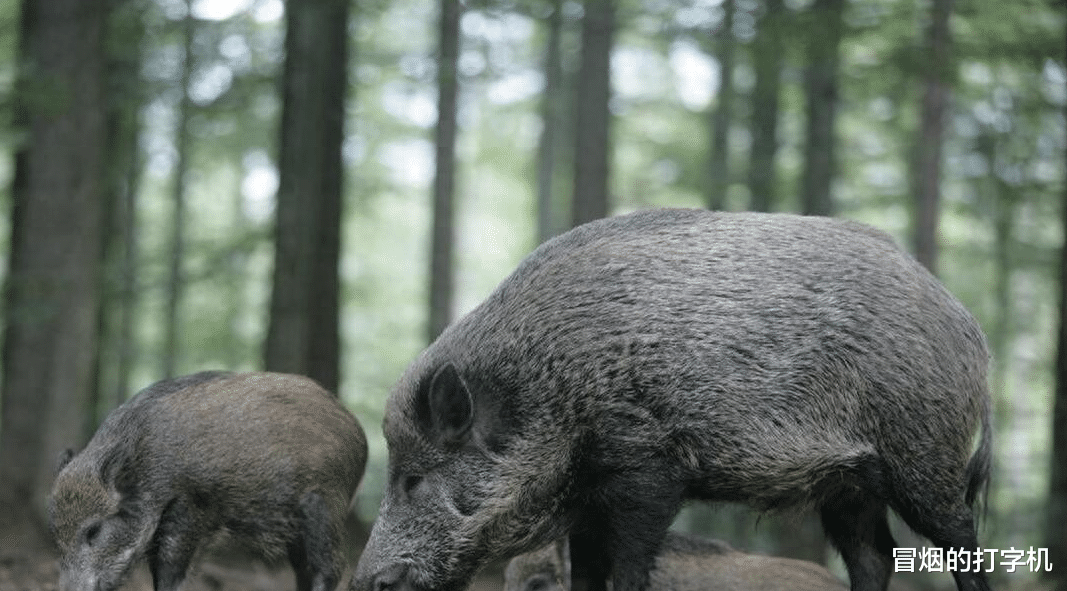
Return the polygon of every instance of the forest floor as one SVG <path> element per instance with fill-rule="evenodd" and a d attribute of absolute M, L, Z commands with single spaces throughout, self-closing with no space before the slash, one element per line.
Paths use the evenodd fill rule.
<path fill-rule="evenodd" d="M 294 591 L 296 579 L 288 565 L 270 566 L 255 560 L 246 560 L 241 557 L 212 557 L 204 560 L 192 568 L 189 576 L 183 584 L 182 591 Z M 55 591 L 58 587 L 58 560 L 54 552 L 44 551 L 31 552 L 20 551 L 12 552 L 5 549 L 0 552 L 0 591 Z M 120 591 L 152 591 L 153 587 L 147 567 L 142 565 L 134 571 Z M 498 572 L 482 572 L 470 587 L 470 591 L 500 591 L 503 586 L 503 576 Z M 347 579 L 351 571 L 351 566 L 338 590 L 347 590 Z"/>
<path fill-rule="evenodd" d="M 53 545 L 38 528 L 23 522 L 18 516 L 4 510 L 0 516 L 0 591 L 56 591 L 58 587 L 58 554 Z M 295 576 L 288 564 L 269 565 L 235 548 L 223 548 L 207 553 L 196 560 L 181 588 L 182 591 L 295 591 Z M 485 569 L 472 584 L 469 591 L 501 591 L 503 587 L 502 567 L 496 566 Z M 129 576 L 121 591 L 153 591 L 152 580 L 146 565 L 139 565 Z M 338 590 L 345 590 L 359 552 L 351 552 L 352 560 L 347 569 Z M 350 536 L 361 548 L 366 539 L 364 531 L 354 531 L 350 523 Z"/>

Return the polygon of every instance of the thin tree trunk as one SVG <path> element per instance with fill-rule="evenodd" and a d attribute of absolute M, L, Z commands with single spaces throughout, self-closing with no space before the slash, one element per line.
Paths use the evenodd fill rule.
<path fill-rule="evenodd" d="M 545 84 L 541 106 L 542 130 L 539 140 L 537 156 L 537 217 L 538 243 L 544 242 L 555 234 L 553 199 L 554 172 L 557 155 L 557 132 L 561 126 L 562 106 L 562 78 L 561 45 L 563 18 L 562 13 L 562 0 L 553 0 L 548 22 L 548 35 L 544 60 Z"/>
<path fill-rule="evenodd" d="M 577 89 L 576 110 L 575 174 L 572 207 L 572 225 L 576 226 L 609 215 L 610 145 L 610 110 L 611 82 L 610 61 L 615 25 L 615 0 L 585 0 L 582 23 L 581 62 Z"/>
<path fill-rule="evenodd" d="M 87 440 L 92 419 L 88 403 L 92 392 L 98 332 L 100 258 L 102 251 L 102 195 L 105 173 L 102 155 L 105 151 L 103 26 L 107 14 L 104 4 L 77 0 L 23 0 L 16 126 L 26 132 L 27 143 L 17 154 L 12 188 L 11 245 L 6 288 L 0 439 L 0 503 L 5 509 L 1 522 L 34 517 L 42 523 L 56 458 L 67 447 L 80 447 Z M 16 514 L 6 508 L 22 508 Z"/>
<path fill-rule="evenodd" d="M 460 40 L 460 29 L 461 5 L 455 0 L 440 0 L 438 80 L 438 118 L 435 136 L 435 174 L 433 186 L 433 221 L 430 258 L 431 262 L 429 296 L 428 340 L 433 342 L 451 321 L 453 302 L 454 212 L 456 118 L 458 91 L 458 73 L 457 69 Z"/>
<path fill-rule="evenodd" d="M 724 0 L 723 5 L 724 11 L 723 20 L 715 45 L 717 49 L 716 57 L 720 66 L 720 83 L 716 103 L 710 117 L 711 145 L 709 161 L 709 177 L 706 200 L 708 208 L 712 210 L 721 210 L 725 207 L 726 192 L 730 181 L 728 144 L 734 92 L 733 77 L 737 42 L 733 33 L 734 14 L 736 9 L 734 0 Z"/>
<path fill-rule="evenodd" d="M 834 133 L 835 118 L 838 101 L 838 73 L 839 49 L 844 25 L 843 16 L 845 4 L 843 0 L 816 0 L 809 12 L 809 30 L 805 79 L 805 87 L 807 118 L 807 131 L 805 143 L 805 162 L 801 182 L 801 194 L 802 212 L 809 215 L 832 215 L 835 211 L 831 191 L 836 169 L 834 158 L 836 143 Z"/>
<path fill-rule="evenodd" d="M 286 57 L 283 75 L 283 107 L 280 134 L 279 169 L 275 238 L 276 249 L 269 322 L 264 355 L 266 369 L 309 376 L 334 393 L 340 384 L 339 275 L 343 169 L 341 156 L 347 85 L 349 0 L 289 0 L 286 12 Z"/>
<path fill-rule="evenodd" d="M 1045 575 L 1054 581 L 1054 591 L 1067 591 L 1067 538 L 1064 534 L 1063 524 L 1067 522 L 1067 241 L 1065 241 L 1060 258 L 1059 281 L 1059 294 L 1060 316 L 1055 364 L 1055 393 L 1051 431 L 1050 478 L 1045 537 L 1045 545 L 1048 549 L 1052 572 Z M 1067 234 L 1067 193 L 1062 203 L 1063 227 Z"/>
<path fill-rule="evenodd" d="M 224 323 L 230 335 L 231 344 L 223 354 L 223 361 L 227 367 L 234 368 L 239 367 L 245 359 L 245 344 L 241 338 L 240 324 L 242 311 L 247 307 L 244 288 L 247 280 L 247 254 L 245 240 L 248 230 L 248 221 L 244 209 L 244 199 L 240 186 L 242 181 L 239 174 L 232 190 L 230 235 L 236 237 L 236 241 L 231 244 L 226 256 L 224 287 L 227 297 Z"/>
<path fill-rule="evenodd" d="M 779 112 L 779 98 L 782 55 L 781 22 L 785 8 L 782 0 L 765 0 L 765 12 L 759 23 L 752 49 L 755 73 L 755 82 L 751 99 L 752 107 L 752 117 L 750 125 L 752 136 L 749 173 L 749 185 L 751 196 L 750 208 L 755 211 L 770 211 L 775 201 L 777 138 L 777 124 Z"/>
<path fill-rule="evenodd" d="M 182 265 L 185 255 L 186 183 L 187 182 L 189 141 L 188 125 L 192 103 L 189 97 L 189 87 L 192 68 L 192 48 L 194 28 L 191 0 L 186 1 L 186 14 L 183 24 L 183 61 L 180 82 L 180 93 L 178 119 L 175 135 L 176 161 L 172 192 L 171 247 L 169 259 L 164 326 L 164 342 L 160 372 L 163 377 L 174 377 L 181 349 L 179 341 L 181 328 L 180 307 L 185 284 Z"/>
<path fill-rule="evenodd" d="M 114 42 L 109 44 L 106 67 L 109 74 L 109 84 L 107 120 L 108 150 L 105 155 L 108 178 L 105 207 L 105 272 L 100 324 L 101 345 L 97 363 L 97 385 L 100 389 L 97 422 L 127 398 L 135 350 L 133 343 L 133 325 L 137 302 L 137 258 L 138 254 L 136 208 L 141 162 L 138 140 L 140 126 L 139 113 L 142 103 L 140 67 L 144 4 L 140 1 L 108 0 L 110 15 L 107 33 Z"/>
<path fill-rule="evenodd" d="M 128 164 L 127 180 L 120 196 L 120 212 L 122 244 L 122 258 L 120 274 L 119 299 L 118 306 L 122 310 L 117 331 L 117 359 L 116 376 L 112 399 L 108 402 L 111 408 L 118 407 L 130 394 L 130 381 L 133 367 L 136 361 L 136 350 L 133 330 L 139 302 L 138 275 L 138 263 L 139 253 L 137 213 L 137 200 L 141 160 L 136 154 L 137 147 L 135 143 L 135 154 Z"/>
<path fill-rule="evenodd" d="M 944 124 L 950 96 L 949 76 L 951 41 L 949 26 L 949 19 L 952 9 L 952 0 L 933 0 L 930 25 L 927 34 L 927 70 L 924 81 L 918 142 L 916 149 L 915 180 L 916 198 L 914 236 L 916 258 L 932 272 L 936 274 L 939 250 L 937 236 L 939 223 L 941 164 Z"/>

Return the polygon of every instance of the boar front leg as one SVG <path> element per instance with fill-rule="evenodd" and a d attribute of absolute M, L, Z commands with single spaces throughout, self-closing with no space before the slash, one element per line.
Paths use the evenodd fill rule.
<path fill-rule="evenodd" d="M 203 533 L 196 518 L 197 510 L 177 498 L 168 503 L 162 514 L 148 557 L 149 567 L 153 578 L 155 591 L 176 591 L 185 577 Z"/>
<path fill-rule="evenodd" d="M 653 472 L 616 474 L 601 488 L 586 518 L 575 529 L 571 539 L 572 566 L 577 583 L 585 582 L 587 591 L 605 591 L 608 577 L 612 582 L 612 591 L 644 591 L 648 589 L 649 575 L 663 539 L 682 502 L 683 487 L 675 483 L 665 472 Z"/>

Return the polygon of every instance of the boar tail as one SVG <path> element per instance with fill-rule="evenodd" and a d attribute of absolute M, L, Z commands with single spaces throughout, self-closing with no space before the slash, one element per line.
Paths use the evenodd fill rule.
<path fill-rule="evenodd" d="M 988 495 L 990 480 L 992 453 L 992 435 L 989 402 L 987 396 L 983 401 L 982 407 L 981 432 L 978 445 L 966 468 L 967 480 L 967 488 L 965 498 L 966 503 L 973 509 L 978 509 L 976 517 L 985 519 L 988 511 Z"/>

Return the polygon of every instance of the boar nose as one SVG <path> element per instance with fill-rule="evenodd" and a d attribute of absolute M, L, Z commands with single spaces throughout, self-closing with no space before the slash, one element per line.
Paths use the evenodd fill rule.
<path fill-rule="evenodd" d="M 406 579 L 407 569 L 406 565 L 400 564 L 394 564 L 382 570 L 375 575 L 369 588 L 372 591 L 411 591 L 412 587 Z"/>

